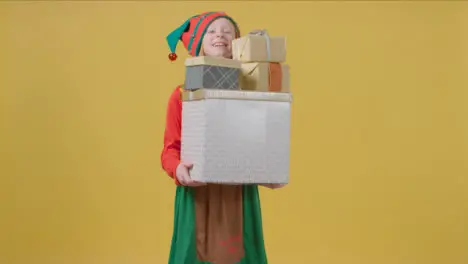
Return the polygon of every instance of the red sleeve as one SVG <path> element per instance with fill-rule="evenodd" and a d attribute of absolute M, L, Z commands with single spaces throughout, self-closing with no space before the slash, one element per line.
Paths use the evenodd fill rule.
<path fill-rule="evenodd" d="M 177 87 L 171 95 L 167 106 L 166 121 L 166 125 L 164 135 L 164 146 L 161 155 L 161 161 L 162 167 L 170 177 L 172 177 L 177 185 L 181 185 L 180 184 L 177 179 L 176 174 L 176 169 L 180 162 L 181 134 L 181 120 L 182 104 L 180 96 L 180 87 Z"/>

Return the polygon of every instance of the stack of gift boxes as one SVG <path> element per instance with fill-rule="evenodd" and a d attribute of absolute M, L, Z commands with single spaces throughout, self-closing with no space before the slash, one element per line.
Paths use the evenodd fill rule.
<path fill-rule="evenodd" d="M 257 31 L 232 41 L 233 59 L 204 56 L 186 59 L 186 74 L 184 88 L 182 95 L 182 124 L 181 159 L 194 164 L 190 173 L 194 180 L 210 183 L 227 184 L 289 183 L 290 125 L 290 115 L 291 95 L 289 85 L 289 67 L 286 63 L 286 45 L 284 37 L 269 37 L 265 31 Z"/>
<path fill-rule="evenodd" d="M 286 58 L 286 41 L 284 37 L 279 36 L 271 37 L 264 31 L 256 31 L 244 37 L 234 40 L 232 44 L 233 54 L 233 59 L 242 62 L 242 70 L 240 85 L 243 90 L 249 90 L 267 92 L 289 92 L 289 66 L 285 64 Z"/>

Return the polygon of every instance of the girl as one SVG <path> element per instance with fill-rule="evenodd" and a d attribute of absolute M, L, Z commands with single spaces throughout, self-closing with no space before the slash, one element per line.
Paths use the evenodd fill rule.
<path fill-rule="evenodd" d="M 175 182 L 176 186 L 174 225 L 169 264 L 267 264 L 267 259 L 263 239 L 262 221 L 258 189 L 257 185 L 229 185 L 207 184 L 193 181 L 190 177 L 189 170 L 192 164 L 180 160 L 181 132 L 181 113 L 182 109 L 181 94 L 181 84 L 173 91 L 168 102 L 164 140 L 164 146 L 161 156 L 162 167 Z M 175 51 L 177 43 L 180 39 L 191 56 L 218 56 L 232 59 L 231 44 L 232 40 L 240 36 L 239 28 L 233 19 L 223 12 L 207 12 L 190 18 L 185 23 L 168 35 L 167 40 L 172 52 L 169 56 L 170 61 L 177 58 Z M 272 189 L 282 187 L 282 185 L 262 185 Z"/>

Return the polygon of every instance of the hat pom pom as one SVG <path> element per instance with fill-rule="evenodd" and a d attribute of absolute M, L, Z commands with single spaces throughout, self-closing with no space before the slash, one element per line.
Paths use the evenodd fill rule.
<path fill-rule="evenodd" d="M 177 55 L 174 53 L 170 53 L 168 56 L 169 60 L 174 61 L 177 59 Z"/>

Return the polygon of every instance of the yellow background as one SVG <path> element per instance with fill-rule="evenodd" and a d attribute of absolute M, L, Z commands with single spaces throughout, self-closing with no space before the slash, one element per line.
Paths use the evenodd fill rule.
<path fill-rule="evenodd" d="M 162 146 L 166 103 L 169 95 L 176 85 L 183 82 L 185 53 L 182 46 L 178 47 L 179 61 L 170 64 L 165 36 L 193 14 L 213 10 L 224 10 L 236 18 L 244 32 L 266 27 L 272 35 L 287 35 L 287 61 L 291 66 L 291 83 L 293 94 L 291 186 L 277 191 L 261 189 L 267 250 L 271 264 L 468 264 L 468 3 L 464 2 L 380 2 L 263 3 L 125 2 L 43 2 L 0 2 L 1 172 L 0 264 L 134 264 L 167 263 L 172 228 L 174 184 L 160 169 L 159 155 Z"/>

